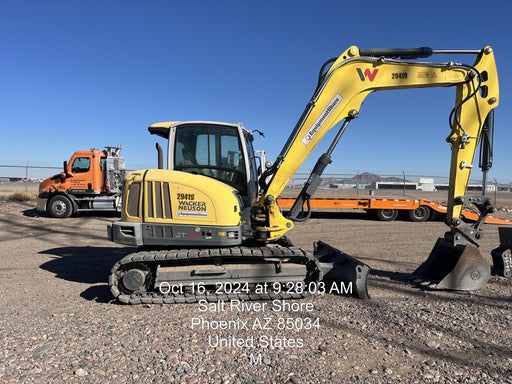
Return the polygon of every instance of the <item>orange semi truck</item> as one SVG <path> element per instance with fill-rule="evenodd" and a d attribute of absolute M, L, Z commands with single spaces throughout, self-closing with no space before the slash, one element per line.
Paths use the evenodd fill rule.
<path fill-rule="evenodd" d="M 121 146 L 116 147 L 108 147 L 104 150 L 95 149 L 78 151 L 73 154 L 69 161 L 64 161 L 63 172 L 46 179 L 40 184 L 37 202 L 37 210 L 48 212 L 50 216 L 57 218 L 65 218 L 70 216 L 74 213 L 90 211 L 121 211 L 122 188 L 125 172 L 124 158 L 120 156 Z"/>

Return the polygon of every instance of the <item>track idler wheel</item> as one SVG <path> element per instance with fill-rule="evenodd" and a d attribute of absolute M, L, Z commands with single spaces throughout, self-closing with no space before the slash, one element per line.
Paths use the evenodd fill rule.
<path fill-rule="evenodd" d="M 442 238 L 439 238 L 426 261 L 415 270 L 409 279 L 423 286 L 433 289 L 460 290 L 469 291 L 477 290 L 483 288 L 489 280 L 491 271 L 489 263 L 482 256 L 478 248 L 472 245 L 457 245 L 453 246 L 450 242 Z"/>
<path fill-rule="evenodd" d="M 150 273 L 147 267 L 143 265 L 133 265 L 132 267 L 124 271 L 118 271 L 118 284 L 116 287 L 119 291 L 126 294 L 141 293 L 147 291 L 148 286 L 150 278 Z"/>
<path fill-rule="evenodd" d="M 135 292 L 140 291 L 144 286 L 146 275 L 144 272 L 138 269 L 131 269 L 124 274 L 122 278 L 122 282 L 124 287 L 130 291 Z"/>

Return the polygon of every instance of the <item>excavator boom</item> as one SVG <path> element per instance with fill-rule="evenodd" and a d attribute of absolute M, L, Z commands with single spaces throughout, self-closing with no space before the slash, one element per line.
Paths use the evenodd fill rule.
<path fill-rule="evenodd" d="M 333 142 L 324 156 L 320 158 L 296 204 L 292 209 L 291 218 L 296 218 L 297 211 L 313 193 L 319 183 L 320 174 L 330 162 L 330 155 L 350 122 L 359 115 L 362 102 L 372 92 L 384 90 L 456 86 L 456 100 L 451 125 L 451 131 L 447 139 L 452 148 L 449 198 L 447 215 L 449 219 L 460 217 L 463 203 L 460 197 L 465 195 L 476 149 L 483 127 L 491 112 L 498 104 L 499 96 L 497 73 L 492 49 L 487 47 L 480 51 L 471 50 L 455 52 L 472 54 L 479 52 L 474 66 L 454 63 L 433 63 L 402 61 L 393 57 L 418 58 L 434 53 L 445 53 L 454 51 L 437 51 L 429 48 L 407 49 L 360 49 L 353 46 L 340 55 L 325 74 L 321 74 L 318 86 L 273 166 L 265 172 L 261 179 L 264 192 L 257 205 L 270 211 L 269 222 L 265 229 L 271 229 L 270 239 L 281 236 L 293 227 L 292 220 L 284 217 L 272 206 L 290 179 L 329 130 L 342 120 L 344 121 Z"/>

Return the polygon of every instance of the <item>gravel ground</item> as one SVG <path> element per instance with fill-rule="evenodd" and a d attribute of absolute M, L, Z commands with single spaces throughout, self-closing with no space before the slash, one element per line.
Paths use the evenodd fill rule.
<path fill-rule="evenodd" d="M 317 295 L 291 303 L 304 304 L 302 310 L 272 308 L 272 301 L 260 312 L 249 310 L 202 311 L 198 304 L 177 305 L 127 306 L 112 302 L 107 283 L 110 269 L 116 261 L 135 249 L 114 244 L 106 240 L 106 225 L 117 217 L 89 215 L 60 220 L 38 215 L 31 204 L 0 202 L 1 261 L 0 270 L 0 337 L 4 346 L 0 359 L 0 383 L 70 383 L 147 382 L 172 383 L 512 383 L 512 280 L 494 276 L 483 290 L 471 293 L 424 291 L 404 281 L 405 274 L 412 272 L 427 256 L 435 241 L 446 229 L 442 222 L 414 223 L 399 221 L 385 223 L 369 220 L 362 212 L 316 213 L 309 222 L 296 225 L 290 236 L 295 245 L 311 251 L 313 241 L 322 240 L 366 262 L 373 270 L 368 280 L 371 300 L 359 300 L 331 294 Z M 497 226 L 487 225 L 480 251 L 490 260 L 490 251 L 498 245 Z M 246 344 L 242 346 L 214 347 L 218 337 Z M 212 329 L 222 321 L 242 329 Z M 289 330 L 279 328 L 288 319 L 293 319 Z M 260 346 L 250 347 L 251 339 Z M 263 329 L 269 317 L 269 329 Z M 239 324 L 249 324 L 247 330 Z"/>

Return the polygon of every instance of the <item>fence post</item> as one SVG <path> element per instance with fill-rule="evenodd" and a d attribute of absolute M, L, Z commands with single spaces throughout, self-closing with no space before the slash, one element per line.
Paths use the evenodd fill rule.
<path fill-rule="evenodd" d="M 403 175 L 403 196 L 407 195 L 406 194 L 406 178 L 405 173 L 406 172 L 402 171 Z"/>
<path fill-rule="evenodd" d="M 495 185 L 495 197 L 494 206 L 497 207 L 497 195 L 498 187 L 498 183 L 496 179 L 494 179 Z"/>
<path fill-rule="evenodd" d="M 356 196 L 358 196 L 359 192 L 359 171 L 357 171 L 356 186 Z"/>
<path fill-rule="evenodd" d="M 25 183 L 25 193 L 28 193 L 28 175 L 29 161 L 27 161 L 26 166 Z"/>

